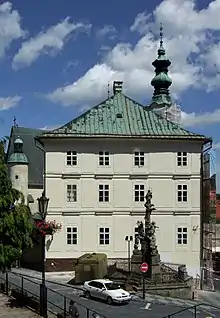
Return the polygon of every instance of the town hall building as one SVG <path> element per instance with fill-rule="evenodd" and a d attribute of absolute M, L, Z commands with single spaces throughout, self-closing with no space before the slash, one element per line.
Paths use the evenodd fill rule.
<path fill-rule="evenodd" d="M 31 138 L 37 142 L 33 146 L 44 163 L 39 171 L 34 171 L 32 160 L 38 165 L 35 158 L 29 158 L 30 148 L 26 154 L 30 172 L 39 181 L 38 189 L 28 187 L 28 175 L 26 185 L 26 196 L 32 199 L 32 214 L 36 212 L 36 200 L 43 188 L 49 200 L 48 219 L 62 224 L 62 230 L 54 235 L 46 250 L 46 263 L 49 270 L 72 270 L 73 261 L 84 253 L 98 252 L 107 254 L 109 260 L 127 259 L 127 247 L 126 236 L 136 236 L 137 222 L 143 220 L 145 213 L 144 205 L 146 192 L 151 189 L 153 196 L 152 201 L 156 209 L 152 214 L 152 219 L 157 224 L 156 238 L 161 260 L 167 263 L 186 264 L 189 275 L 200 275 L 201 256 L 201 156 L 203 147 L 210 139 L 182 128 L 179 124 L 168 120 L 166 115 L 158 114 L 158 110 L 168 109 L 174 105 L 169 92 L 169 88 L 172 82 L 168 75 L 168 68 L 171 64 L 166 55 L 161 41 L 157 59 L 153 63 L 156 74 L 151 83 L 154 88 L 153 96 L 149 106 L 144 106 L 123 94 L 123 82 L 113 82 L 113 95 L 61 127 L 51 131 L 35 131 Z M 8 157 L 9 170 L 17 164 L 18 168 L 23 164 L 9 160 L 14 152 L 11 141 Z M 15 134 L 17 128 L 13 128 L 15 142 L 18 137 L 23 140 L 22 130 L 20 135 Z M 19 174 L 15 171 L 10 175 L 14 178 Z M 27 148 L 24 141 L 24 153 Z"/>

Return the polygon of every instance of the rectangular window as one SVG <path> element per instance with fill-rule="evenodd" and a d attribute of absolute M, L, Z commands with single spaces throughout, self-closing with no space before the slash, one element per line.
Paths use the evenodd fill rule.
<path fill-rule="evenodd" d="M 77 235 L 78 237 L 77 233 L 78 235 L 77 231 L 77 227 L 67 227 L 67 231 L 66 235 L 67 235 L 66 237 L 68 246 L 69 245 L 77 245 L 78 238 Z"/>
<path fill-rule="evenodd" d="M 99 230 L 99 244 L 102 245 L 109 245 L 110 239 L 110 233 L 109 228 L 103 227 L 102 226 Z"/>
<path fill-rule="evenodd" d="M 178 185 L 177 188 L 177 201 L 180 202 L 187 202 L 188 194 L 187 185 L 183 184 L 182 185 Z"/>
<path fill-rule="evenodd" d="M 139 185 L 135 185 L 134 190 L 134 198 L 135 202 L 143 202 L 145 198 L 145 188 L 143 184 Z"/>
<path fill-rule="evenodd" d="M 137 166 L 144 166 L 144 152 L 135 152 L 134 155 L 134 165 Z"/>
<path fill-rule="evenodd" d="M 177 230 L 177 244 L 180 245 L 186 245 L 188 240 L 187 235 L 187 228 L 185 227 L 178 227 Z"/>
<path fill-rule="evenodd" d="M 185 152 L 178 152 L 177 155 L 177 166 L 183 166 L 181 167 L 186 166 L 187 166 L 187 153 Z"/>
<path fill-rule="evenodd" d="M 77 155 L 76 151 L 68 151 L 66 157 L 66 164 L 69 166 L 76 166 L 77 164 Z"/>
<path fill-rule="evenodd" d="M 109 185 L 104 184 L 100 184 L 102 185 L 99 185 L 99 202 L 109 202 Z"/>
<path fill-rule="evenodd" d="M 67 185 L 67 202 L 77 202 L 77 185 L 71 184 L 72 185 Z"/>
<path fill-rule="evenodd" d="M 102 166 L 109 166 L 110 163 L 109 152 L 105 151 L 107 152 L 100 151 L 102 152 L 99 152 L 99 165 Z"/>

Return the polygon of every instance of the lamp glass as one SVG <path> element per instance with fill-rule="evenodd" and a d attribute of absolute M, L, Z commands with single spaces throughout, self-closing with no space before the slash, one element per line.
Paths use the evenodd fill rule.
<path fill-rule="evenodd" d="M 45 192 L 43 192 L 40 198 L 37 199 L 38 201 L 39 214 L 41 215 L 42 219 L 45 219 L 47 212 L 48 205 L 49 201 L 49 198 L 46 197 L 44 193 Z"/>

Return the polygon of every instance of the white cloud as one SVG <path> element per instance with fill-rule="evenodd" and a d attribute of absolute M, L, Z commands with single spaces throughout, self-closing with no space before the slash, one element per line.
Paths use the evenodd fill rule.
<path fill-rule="evenodd" d="M 185 126 L 191 127 L 194 126 L 209 125 L 213 124 L 220 123 L 220 109 L 216 109 L 215 111 L 209 112 L 199 114 L 199 113 L 196 114 L 195 112 L 187 114 L 188 113 L 182 112 L 182 124 Z"/>
<path fill-rule="evenodd" d="M 45 130 L 49 131 L 48 130 L 50 131 L 53 130 L 62 126 L 63 125 L 47 125 L 38 129 Z"/>
<path fill-rule="evenodd" d="M 90 31 L 91 25 L 87 25 L 82 23 L 72 23 L 68 17 L 66 19 L 59 23 L 40 33 L 36 36 L 22 43 L 21 47 L 17 53 L 14 57 L 12 67 L 15 69 L 31 65 L 34 61 L 40 57 L 40 55 L 47 54 L 55 53 L 63 49 L 64 46 L 67 41 L 72 33 L 81 31 L 86 32 Z"/>
<path fill-rule="evenodd" d="M 0 111 L 5 110 L 7 110 L 16 106 L 17 106 L 20 101 L 21 101 L 22 97 L 20 96 L 16 96 L 12 97 L 4 97 L 6 98 L 0 97 Z"/>
<path fill-rule="evenodd" d="M 96 31 L 96 35 L 98 38 L 102 38 L 108 36 L 109 39 L 114 39 L 116 36 L 117 31 L 115 27 L 111 25 L 106 25 L 104 26 L 100 29 Z"/>
<path fill-rule="evenodd" d="M 146 12 L 142 12 L 137 15 L 133 24 L 131 25 L 130 30 L 130 31 L 134 32 L 135 31 L 139 32 L 141 34 L 146 34 L 149 30 L 150 24 L 149 24 L 151 16 L 151 14 L 147 14 Z"/>
<path fill-rule="evenodd" d="M 118 75 L 105 64 L 96 65 L 87 72 L 85 76 L 78 80 L 76 85 L 69 85 L 59 88 L 50 94 L 47 95 L 48 99 L 55 102 L 61 103 L 65 106 L 73 105 L 73 100 L 71 99 L 75 96 L 74 104 L 79 104 L 90 102 L 96 102 L 97 98 L 96 95 L 102 98 L 107 98 L 108 83 L 117 78 L 118 80 Z M 87 87 L 87 89 L 83 91 L 83 87 Z M 96 91 L 95 95 L 94 92 Z"/>
<path fill-rule="evenodd" d="M 11 44 L 14 40 L 18 40 L 26 35 L 25 31 L 21 29 L 21 19 L 18 11 L 12 9 L 12 4 L 9 2 L 5 2 L 2 4 L 0 4 L 0 58 L 4 57 L 7 49 L 9 48 Z"/>
<path fill-rule="evenodd" d="M 204 9 L 198 10 L 195 5 L 195 1 L 191 0 L 164 0 L 155 9 L 151 14 L 147 13 L 140 13 L 136 18 L 129 31 L 138 31 L 140 34 L 140 38 L 135 45 L 128 43 L 118 43 L 111 51 L 107 52 L 101 63 L 95 65 L 74 83 L 57 89 L 46 96 L 51 100 L 66 105 L 77 105 L 85 101 L 91 103 L 100 101 L 105 93 L 104 88 L 108 82 L 118 78 L 124 80 L 124 92 L 128 91 L 134 97 L 146 97 L 150 99 L 152 95 L 152 89 L 150 82 L 154 74 L 154 71 L 151 63 L 156 57 L 156 53 L 158 46 L 159 24 L 162 20 L 164 24 L 164 44 L 167 54 L 172 62 L 170 69 L 170 75 L 173 81 L 171 91 L 174 96 L 179 97 L 181 93 L 192 87 L 201 88 L 209 90 L 220 86 L 220 73 L 210 74 L 210 70 L 212 63 L 211 56 L 219 56 L 215 51 L 219 49 L 219 39 L 214 38 L 212 31 L 220 31 L 220 0 L 213 1 Z M 199 119 L 192 117 L 198 126 Z"/>

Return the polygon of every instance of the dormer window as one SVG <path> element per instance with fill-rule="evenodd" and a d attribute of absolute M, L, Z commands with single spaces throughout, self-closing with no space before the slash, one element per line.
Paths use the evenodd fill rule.
<path fill-rule="evenodd" d="M 100 151 L 99 154 L 99 165 L 102 166 L 108 166 L 110 165 L 110 161 L 109 152 L 105 151 Z"/>
<path fill-rule="evenodd" d="M 145 160 L 144 156 L 144 152 L 140 152 L 136 151 L 138 152 L 134 152 L 134 165 L 137 166 L 144 166 L 145 161 L 144 158 Z"/>

